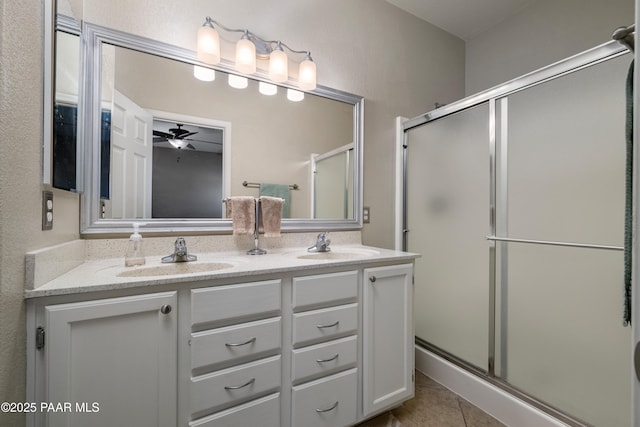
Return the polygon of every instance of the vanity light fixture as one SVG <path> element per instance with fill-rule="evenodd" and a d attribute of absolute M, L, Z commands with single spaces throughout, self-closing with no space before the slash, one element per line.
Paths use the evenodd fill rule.
<path fill-rule="evenodd" d="M 259 92 L 264 95 L 271 96 L 277 94 L 278 87 L 276 85 L 264 82 L 260 81 L 262 82 L 259 82 Z"/>
<path fill-rule="evenodd" d="M 248 87 L 248 79 L 245 77 L 240 76 L 233 74 L 229 74 L 228 77 L 228 82 L 229 86 L 230 86 L 237 89 L 243 89 Z"/>
<path fill-rule="evenodd" d="M 215 70 L 208 68 L 196 65 L 194 65 L 194 77 L 198 79 L 199 80 L 207 82 L 214 81 L 215 79 Z"/>
<path fill-rule="evenodd" d="M 304 98 L 304 92 L 299 91 L 292 89 L 287 89 L 287 99 L 290 101 L 295 102 L 299 102 L 303 100 Z"/>
<path fill-rule="evenodd" d="M 313 61 L 309 51 L 300 51 L 292 49 L 281 41 L 266 40 L 245 29 L 230 29 L 215 21 L 210 17 L 206 17 L 205 21 L 198 31 L 197 36 L 197 58 L 204 63 L 212 65 L 219 63 L 221 59 L 220 50 L 220 36 L 214 25 L 228 32 L 238 32 L 243 34 L 236 44 L 236 51 L 235 66 L 238 71 L 244 74 L 255 74 L 257 58 L 269 60 L 268 77 L 275 82 L 284 82 L 289 79 L 288 66 L 289 59 L 284 47 L 293 54 L 305 55 L 299 65 L 298 74 L 298 88 L 307 91 L 316 89 L 316 65 Z"/>

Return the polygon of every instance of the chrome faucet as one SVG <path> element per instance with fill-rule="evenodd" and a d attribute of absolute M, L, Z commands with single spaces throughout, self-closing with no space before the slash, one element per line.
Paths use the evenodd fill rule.
<path fill-rule="evenodd" d="M 174 253 L 170 255 L 161 258 L 161 263 L 167 263 L 188 262 L 197 260 L 197 256 L 188 254 L 185 239 L 179 236 L 174 243 Z"/>
<path fill-rule="evenodd" d="M 317 235 L 317 240 L 315 245 L 308 248 L 308 252 L 328 252 L 331 250 L 330 246 L 331 240 L 327 238 L 327 232 L 323 232 Z"/>

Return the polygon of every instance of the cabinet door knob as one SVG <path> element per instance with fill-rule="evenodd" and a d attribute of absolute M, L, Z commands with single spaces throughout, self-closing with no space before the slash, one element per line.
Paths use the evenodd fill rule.
<path fill-rule="evenodd" d="M 371 283 L 375 283 L 377 279 L 376 276 L 372 276 L 370 277 L 369 278 L 369 279 Z"/>
<path fill-rule="evenodd" d="M 161 306 L 160 311 L 163 314 L 169 314 L 172 310 L 172 309 L 171 305 L 167 304 L 165 304 Z"/>

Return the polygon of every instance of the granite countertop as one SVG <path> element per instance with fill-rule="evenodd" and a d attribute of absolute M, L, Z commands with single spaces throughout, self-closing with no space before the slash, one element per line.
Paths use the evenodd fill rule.
<path fill-rule="evenodd" d="M 159 256 L 147 257 L 144 266 L 124 267 L 124 258 L 115 258 L 88 260 L 42 285 L 25 291 L 25 298 L 31 298 L 112 290 L 159 285 L 251 276 L 307 270 L 311 268 L 333 267 L 368 264 L 389 261 L 412 261 L 420 255 L 416 254 L 360 245 L 334 245 L 329 253 L 308 253 L 306 247 L 270 249 L 266 255 L 249 255 L 240 251 L 195 253 L 198 257 L 197 261 L 187 263 L 161 264 Z"/>

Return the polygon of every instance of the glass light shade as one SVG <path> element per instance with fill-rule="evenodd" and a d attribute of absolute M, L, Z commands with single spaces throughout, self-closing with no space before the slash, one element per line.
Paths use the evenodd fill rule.
<path fill-rule="evenodd" d="M 281 49 L 276 49 L 271 52 L 269 62 L 269 77 L 272 81 L 277 82 L 284 82 L 288 80 L 288 58 L 286 53 Z"/>
<path fill-rule="evenodd" d="M 197 56 L 200 61 L 213 65 L 220 62 L 220 44 L 218 32 L 213 28 L 207 25 L 203 25 L 198 31 L 197 36 Z"/>
<path fill-rule="evenodd" d="M 301 90 L 314 90 L 316 87 L 316 64 L 308 57 L 300 63 L 299 67 L 298 78 L 298 84 Z"/>
<path fill-rule="evenodd" d="M 255 46 L 253 42 L 246 38 L 242 38 L 237 42 L 236 47 L 236 56 L 235 63 L 236 69 L 242 73 L 247 74 L 252 74 L 256 72 L 256 51 Z"/>
<path fill-rule="evenodd" d="M 240 76 L 233 74 L 229 74 L 228 78 L 228 82 L 229 86 L 230 86 L 237 89 L 243 89 L 247 87 L 248 85 L 248 79 L 245 77 Z"/>
<path fill-rule="evenodd" d="M 181 149 L 187 146 L 188 141 L 183 140 L 179 139 L 168 139 L 168 141 L 174 148 Z"/>
<path fill-rule="evenodd" d="M 215 79 L 215 70 L 204 67 L 198 66 L 199 65 L 194 65 L 194 77 L 198 79 L 199 80 L 207 82 L 214 81 Z"/>
<path fill-rule="evenodd" d="M 303 100 L 304 98 L 304 92 L 299 91 L 292 89 L 287 89 L 287 99 L 293 102 L 298 102 Z"/>
<path fill-rule="evenodd" d="M 259 92 L 264 95 L 270 96 L 276 94 L 278 89 L 276 85 L 264 82 L 260 81 L 262 82 L 259 82 Z"/>

